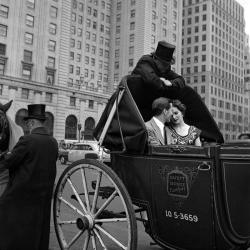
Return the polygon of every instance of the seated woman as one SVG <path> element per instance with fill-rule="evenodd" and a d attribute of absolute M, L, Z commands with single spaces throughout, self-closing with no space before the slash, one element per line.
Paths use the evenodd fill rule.
<path fill-rule="evenodd" d="M 173 100 L 172 103 L 172 107 L 171 109 L 172 113 L 172 117 L 169 125 L 166 129 L 167 143 L 168 145 L 173 144 L 190 145 L 201 146 L 200 135 L 201 131 L 197 128 L 193 126 L 190 126 L 184 122 L 184 117 L 186 109 L 186 106 L 183 104 L 178 100 Z"/>

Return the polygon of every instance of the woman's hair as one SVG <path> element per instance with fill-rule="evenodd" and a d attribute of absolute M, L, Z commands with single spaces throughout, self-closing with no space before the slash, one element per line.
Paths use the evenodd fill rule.
<path fill-rule="evenodd" d="M 171 101 L 172 105 L 172 107 L 175 107 L 180 110 L 183 115 L 184 116 L 185 116 L 186 108 L 185 104 L 181 103 L 181 101 L 180 101 L 176 99 Z"/>

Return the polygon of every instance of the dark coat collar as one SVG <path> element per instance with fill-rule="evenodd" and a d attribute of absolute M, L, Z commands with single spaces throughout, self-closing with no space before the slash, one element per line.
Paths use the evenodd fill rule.
<path fill-rule="evenodd" d="M 31 131 L 31 134 L 37 134 L 48 135 L 48 132 L 46 128 L 44 127 L 38 127 L 34 129 Z"/>

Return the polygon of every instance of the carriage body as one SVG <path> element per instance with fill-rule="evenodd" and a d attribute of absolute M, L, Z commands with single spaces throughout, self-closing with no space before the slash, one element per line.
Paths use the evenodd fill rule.
<path fill-rule="evenodd" d="M 190 146 L 181 147 L 167 146 L 154 146 L 147 155 L 133 155 L 129 154 L 113 155 L 112 160 L 112 167 L 124 183 L 131 197 L 133 204 L 145 208 L 148 214 L 151 237 L 162 246 L 174 249 L 232 249 L 237 246 L 246 246 L 250 238 L 250 199 L 248 182 L 250 175 L 250 144 L 236 145 L 225 144 L 220 146 L 208 146 L 199 148 Z"/>
<path fill-rule="evenodd" d="M 126 189 L 125 195 L 130 197 L 134 206 L 146 211 L 148 219 L 146 231 L 160 246 L 171 249 L 187 250 L 196 249 L 216 249 L 220 250 L 233 249 L 248 249 L 250 240 L 250 191 L 248 183 L 250 175 L 250 141 L 239 141 L 232 143 L 224 143 L 223 137 L 209 112 L 199 96 L 191 88 L 187 87 L 181 93 L 169 92 L 169 98 L 178 98 L 187 106 L 186 117 L 186 122 L 195 126 L 202 130 L 202 136 L 204 143 L 203 147 L 178 145 L 156 146 L 148 146 L 145 122 L 151 118 L 151 104 L 154 99 L 161 95 L 145 87 L 139 77 L 129 77 L 123 79 L 118 90 L 110 99 L 96 128 L 94 135 L 104 147 L 111 151 L 111 161 L 108 165 L 119 178 Z M 129 244 L 122 249 L 136 249 L 135 244 Z M 128 230 L 135 227 L 136 223 L 130 223 Z M 66 170 L 65 175 L 69 175 Z"/>

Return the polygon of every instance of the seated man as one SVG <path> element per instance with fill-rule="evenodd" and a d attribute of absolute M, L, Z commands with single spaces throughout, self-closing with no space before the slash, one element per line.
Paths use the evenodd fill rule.
<path fill-rule="evenodd" d="M 165 145 L 166 140 L 165 127 L 165 123 L 170 121 L 172 115 L 171 108 L 171 104 L 169 99 L 164 97 L 160 97 L 160 98 L 155 99 L 152 104 L 152 109 L 153 117 L 149 121 L 145 123 L 147 129 L 148 135 L 148 141 L 150 145 Z"/>

